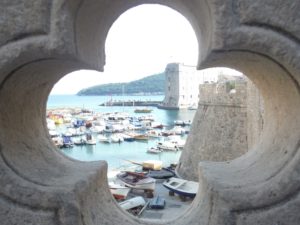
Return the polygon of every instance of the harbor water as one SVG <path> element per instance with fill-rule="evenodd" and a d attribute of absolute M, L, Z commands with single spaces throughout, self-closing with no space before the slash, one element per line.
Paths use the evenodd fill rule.
<path fill-rule="evenodd" d="M 177 163 L 180 157 L 181 151 L 168 151 L 157 154 L 150 154 L 146 152 L 148 148 L 156 146 L 159 139 L 150 139 L 147 141 L 140 141 L 116 143 L 100 143 L 98 140 L 96 145 L 75 146 L 72 148 L 57 149 L 66 155 L 74 159 L 82 161 L 92 161 L 103 160 L 107 161 L 109 170 L 120 169 L 132 165 L 127 160 L 138 162 L 142 162 L 146 160 L 161 160 L 164 166 L 167 166 L 171 163 Z M 50 95 L 48 99 L 47 106 L 48 109 L 63 108 L 73 108 L 78 107 L 88 109 L 97 112 L 125 112 L 132 116 L 143 116 L 144 114 L 133 112 L 138 107 L 114 106 L 98 106 L 101 104 L 108 101 L 117 101 L 136 100 L 147 101 L 145 100 L 154 101 L 162 101 L 165 96 L 115 96 L 111 97 L 103 96 L 87 96 L 65 95 Z M 174 120 L 184 120 L 182 121 L 192 120 L 195 114 L 196 110 L 188 110 L 184 109 L 180 110 L 171 110 L 159 109 L 155 107 L 147 107 L 152 109 L 151 115 L 154 117 L 155 121 L 160 122 L 167 127 L 164 129 L 171 129 L 174 125 Z M 63 129 L 63 127 L 58 127 L 58 129 Z M 186 138 L 187 134 L 181 138 Z"/>

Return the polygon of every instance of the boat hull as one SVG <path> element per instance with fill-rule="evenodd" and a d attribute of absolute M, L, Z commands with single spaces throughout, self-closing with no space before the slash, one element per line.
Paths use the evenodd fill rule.
<path fill-rule="evenodd" d="M 163 186 L 172 192 L 177 194 L 181 196 L 193 198 L 196 196 L 198 189 L 198 183 L 193 181 L 189 181 L 178 178 L 174 178 L 174 177 L 169 179 L 163 183 Z"/>

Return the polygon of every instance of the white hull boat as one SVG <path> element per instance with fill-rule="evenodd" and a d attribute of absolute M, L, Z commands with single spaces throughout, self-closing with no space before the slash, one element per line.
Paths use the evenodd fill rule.
<path fill-rule="evenodd" d="M 167 151 L 177 151 L 179 150 L 178 146 L 174 143 L 169 141 L 165 141 L 163 142 L 158 142 L 157 147 L 159 149 L 161 149 Z"/>
<path fill-rule="evenodd" d="M 163 185 L 166 188 L 170 191 L 184 197 L 190 197 L 192 198 L 196 196 L 198 190 L 199 184 L 198 182 L 190 181 L 178 178 L 172 177 L 164 182 Z"/>
<path fill-rule="evenodd" d="M 119 204 L 121 208 L 125 210 L 129 210 L 137 207 L 144 206 L 146 203 L 143 197 L 139 196 L 137 197 L 135 197 L 130 199 L 123 202 L 120 202 Z"/>
<path fill-rule="evenodd" d="M 122 200 L 126 199 L 127 196 L 131 189 L 130 188 L 123 185 L 118 184 L 116 183 L 110 182 L 109 185 L 110 191 L 112 195 L 113 195 L 116 200 Z"/>
<path fill-rule="evenodd" d="M 163 150 L 153 147 L 152 147 L 148 149 L 147 148 L 147 153 L 154 154 L 158 154 L 163 152 Z"/>
<path fill-rule="evenodd" d="M 155 183 L 156 183 L 155 179 L 148 177 L 141 173 L 138 173 L 126 171 L 118 174 L 117 177 L 125 186 L 135 189 L 141 189 L 145 190 L 154 191 L 155 187 Z"/>
<path fill-rule="evenodd" d="M 96 145 L 96 141 L 94 137 L 90 134 L 86 134 L 86 144 L 89 145 Z"/>
<path fill-rule="evenodd" d="M 124 141 L 124 139 L 121 135 L 117 134 L 113 134 L 115 135 L 111 135 L 111 137 L 110 137 L 112 142 L 115 143 L 120 143 Z"/>
<path fill-rule="evenodd" d="M 100 143 L 101 142 L 106 143 L 110 143 L 110 139 L 103 135 L 98 135 L 98 137 L 97 137 Z"/>

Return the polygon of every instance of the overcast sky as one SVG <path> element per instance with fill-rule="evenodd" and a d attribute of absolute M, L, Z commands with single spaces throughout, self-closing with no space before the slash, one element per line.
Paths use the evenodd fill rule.
<path fill-rule="evenodd" d="M 103 72 L 91 71 L 83 70 L 74 72 L 63 77 L 54 87 L 51 94 L 75 94 L 80 90 L 87 87 L 99 84 L 121 82 L 126 82 L 142 78 L 146 76 L 158 73 L 163 72 L 167 63 L 174 62 L 180 62 L 189 65 L 196 65 L 198 54 L 198 43 L 194 32 L 188 21 L 179 13 L 167 7 L 159 5 L 143 5 L 131 9 L 121 15 L 111 28 L 107 36 L 105 49 L 106 53 L 106 65 Z"/>

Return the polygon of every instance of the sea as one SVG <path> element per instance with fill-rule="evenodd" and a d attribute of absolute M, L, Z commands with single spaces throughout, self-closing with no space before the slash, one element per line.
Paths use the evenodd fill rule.
<path fill-rule="evenodd" d="M 173 152 L 163 152 L 159 154 L 150 154 L 146 152 L 148 148 L 155 147 L 158 141 L 163 140 L 163 138 L 159 139 L 151 139 L 147 141 L 140 141 L 116 143 L 111 143 L 109 144 L 97 142 L 97 145 L 76 146 L 69 148 L 57 149 L 70 158 L 82 161 L 93 161 L 104 160 L 108 162 L 108 171 L 123 169 L 132 166 L 132 162 L 142 163 L 143 161 L 150 160 L 158 160 L 162 161 L 164 166 L 168 166 L 172 163 L 177 163 L 181 155 L 181 151 Z M 126 112 L 133 116 L 143 116 L 144 114 L 133 112 L 138 107 L 118 106 L 100 106 L 100 104 L 110 101 L 142 100 L 157 101 L 162 101 L 164 97 L 163 95 L 153 96 L 88 96 L 66 95 L 49 95 L 47 103 L 47 109 L 79 107 L 97 112 Z M 167 130 L 173 128 L 175 120 L 193 120 L 196 111 L 184 109 L 178 110 L 173 110 L 159 109 L 156 107 L 148 107 L 153 110 L 151 113 L 155 120 L 165 125 Z M 186 139 L 188 135 L 188 133 L 181 138 Z"/>

